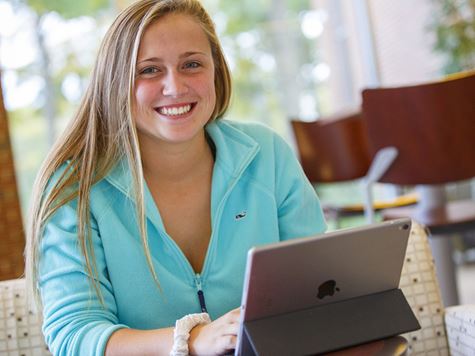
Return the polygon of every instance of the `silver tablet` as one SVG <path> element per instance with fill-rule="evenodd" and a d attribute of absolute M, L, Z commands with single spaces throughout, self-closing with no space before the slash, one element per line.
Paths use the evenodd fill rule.
<path fill-rule="evenodd" d="M 244 322 L 281 314 L 393 289 L 398 287 L 409 235 L 411 223 L 410 219 L 399 219 L 355 228 L 345 229 L 310 237 L 303 238 L 252 248 L 248 253 L 242 300 L 241 322 L 236 353 L 240 355 L 242 328 Z"/>

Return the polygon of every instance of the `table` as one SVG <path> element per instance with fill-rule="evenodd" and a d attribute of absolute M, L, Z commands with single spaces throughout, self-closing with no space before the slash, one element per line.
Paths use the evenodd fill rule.
<path fill-rule="evenodd" d="M 333 352 L 325 354 L 325 356 L 401 356 L 406 355 L 408 348 L 408 342 L 404 337 L 400 336 L 396 336 L 390 338 L 376 341 Z"/>

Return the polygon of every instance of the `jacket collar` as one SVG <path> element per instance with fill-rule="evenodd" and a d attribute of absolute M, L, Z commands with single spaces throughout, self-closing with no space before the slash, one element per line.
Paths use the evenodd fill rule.
<path fill-rule="evenodd" d="M 240 177 L 253 159 L 259 150 L 259 144 L 252 137 L 238 129 L 230 122 L 222 119 L 211 121 L 205 128 L 216 146 L 216 157 L 215 170 L 220 166 L 229 175 L 234 178 Z M 105 178 L 105 179 L 124 194 L 133 200 L 133 194 L 132 176 L 126 158 L 122 157 Z M 145 195 L 147 195 L 148 188 L 145 183 Z"/>
<path fill-rule="evenodd" d="M 241 176 L 247 167 L 260 149 L 258 144 L 255 139 L 235 127 L 231 122 L 220 119 L 207 124 L 206 129 L 213 141 L 216 147 L 216 161 L 215 168 L 218 165 L 225 169 L 228 174 L 235 178 Z"/>

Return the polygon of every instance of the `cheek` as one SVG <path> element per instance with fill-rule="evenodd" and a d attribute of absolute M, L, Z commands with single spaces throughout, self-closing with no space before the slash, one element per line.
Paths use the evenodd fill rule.
<path fill-rule="evenodd" d="M 134 118 L 135 123 L 138 129 L 146 127 L 147 118 L 149 117 L 150 108 L 153 104 L 155 96 L 154 87 L 147 82 L 143 82 L 137 81 L 135 84 L 135 88 L 132 106 L 132 114 Z"/>
<path fill-rule="evenodd" d="M 205 80 L 199 81 L 196 85 L 195 87 L 202 97 L 207 99 L 210 106 L 211 105 L 214 109 L 214 107 L 216 100 L 216 94 L 215 90 L 214 79 L 212 78 L 208 78 Z"/>
<path fill-rule="evenodd" d="M 137 107 L 146 106 L 150 105 L 156 97 L 156 85 L 154 85 L 149 81 L 136 81 L 134 100 Z"/>

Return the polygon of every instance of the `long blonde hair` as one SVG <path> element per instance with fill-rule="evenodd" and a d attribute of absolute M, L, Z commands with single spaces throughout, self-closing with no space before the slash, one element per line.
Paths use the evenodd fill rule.
<path fill-rule="evenodd" d="M 97 269 L 91 235 L 89 197 L 92 186 L 106 176 L 117 161 L 125 158 L 131 171 L 136 208 L 137 219 L 145 256 L 152 275 L 159 288 L 159 281 L 152 264 L 147 238 L 144 202 L 144 183 L 139 143 L 131 111 L 133 96 L 137 54 L 141 38 L 145 30 L 150 24 L 171 13 L 179 13 L 191 16 L 201 25 L 210 43 L 215 67 L 215 78 L 216 104 L 210 120 L 221 117 L 228 108 L 231 94 L 231 77 L 212 20 L 198 0 L 141 0 L 134 3 L 119 14 L 108 31 L 101 45 L 88 87 L 76 115 L 54 146 L 42 166 L 35 182 L 27 232 L 26 257 L 26 277 L 29 288 L 36 302 L 41 305 L 38 284 L 38 275 L 41 239 L 46 222 L 59 208 L 72 200 L 77 198 L 77 214 L 78 222 L 77 233 L 79 245 L 84 258 L 84 264 L 92 287 L 103 305 L 103 298 L 97 277 Z M 65 164 L 66 168 L 57 181 L 50 183 L 51 177 Z"/>

